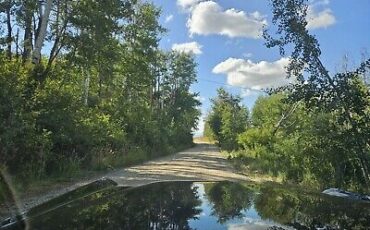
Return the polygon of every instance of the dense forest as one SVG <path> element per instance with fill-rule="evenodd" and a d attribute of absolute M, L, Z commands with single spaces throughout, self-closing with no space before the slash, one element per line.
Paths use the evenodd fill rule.
<path fill-rule="evenodd" d="M 352 70 L 346 69 L 339 73 L 330 74 L 320 59 L 321 51 L 318 40 L 306 28 L 307 23 L 306 19 L 307 7 L 305 0 L 272 0 L 273 23 L 276 29 L 264 30 L 264 37 L 268 48 L 278 47 L 281 55 L 290 57 L 290 63 L 287 69 L 287 76 L 293 80 L 290 85 L 276 89 L 266 89 L 266 95 L 259 98 L 250 113 L 241 103 L 241 98 L 230 94 L 223 89 L 219 89 L 217 97 L 212 100 L 212 107 L 206 120 L 205 134 L 218 142 L 221 148 L 230 152 L 230 157 L 238 158 L 242 162 L 248 158 L 257 159 L 259 168 L 274 175 L 278 175 L 289 181 L 325 187 L 334 186 L 359 190 L 368 190 L 370 185 L 370 88 L 368 79 L 370 66 L 370 59 L 364 59 L 358 67 Z"/>
<path fill-rule="evenodd" d="M 193 56 L 184 53 L 163 51 L 159 47 L 159 42 L 167 30 L 159 24 L 160 10 L 151 3 L 135 0 L 86 0 L 80 1 L 48 0 L 43 1 L 25 0 L 2 0 L 0 6 L 0 169 L 9 172 L 23 182 L 53 176 L 73 174 L 83 169 L 105 169 L 125 166 L 192 146 L 192 132 L 197 126 L 199 111 L 198 94 L 190 91 L 191 85 L 196 82 L 196 64 Z M 242 103 L 242 98 L 231 94 L 221 88 L 212 100 L 212 107 L 206 120 L 205 135 L 215 139 L 223 150 L 230 152 L 230 156 L 241 160 L 249 158 L 258 159 L 259 168 L 274 175 L 282 176 L 285 180 L 318 186 L 334 186 L 359 190 L 368 190 L 370 186 L 370 87 L 368 83 L 370 59 L 363 58 L 357 68 L 331 74 L 320 60 L 321 52 L 319 42 L 307 29 L 307 0 L 271 0 L 273 26 L 265 30 L 263 34 L 267 48 L 278 48 L 281 56 L 290 58 L 286 76 L 292 80 L 290 85 L 274 89 L 266 89 L 266 94 L 258 99 L 250 112 Z"/>
<path fill-rule="evenodd" d="M 196 127 L 199 114 L 197 94 L 190 92 L 189 88 L 196 80 L 196 64 L 192 56 L 183 53 L 165 52 L 159 48 L 159 42 L 166 30 L 159 23 L 160 10 L 154 4 L 132 0 L 92 0 L 76 1 L 54 0 L 41 1 L 29 0 L 5 0 L 0 3 L 1 26 L 0 31 L 0 169 L 7 171 L 24 181 L 58 175 L 70 174 L 85 168 L 94 169 L 112 168 L 140 162 L 150 158 L 174 152 L 192 145 L 192 130 Z"/>

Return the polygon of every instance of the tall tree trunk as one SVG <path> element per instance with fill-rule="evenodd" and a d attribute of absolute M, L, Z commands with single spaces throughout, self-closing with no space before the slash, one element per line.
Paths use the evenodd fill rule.
<path fill-rule="evenodd" d="M 41 51 L 46 34 L 47 30 L 47 26 L 49 19 L 50 13 L 52 6 L 53 1 L 51 0 L 47 0 L 46 4 L 44 7 L 44 11 L 40 18 L 41 22 L 40 29 L 39 27 L 38 32 L 35 43 L 35 47 L 33 51 L 32 58 L 32 63 L 35 64 L 39 64 L 41 60 Z"/>
<path fill-rule="evenodd" d="M 89 91 L 90 81 L 90 73 L 87 67 L 86 70 L 86 75 L 84 83 L 84 103 L 86 107 L 88 104 Z"/>
<path fill-rule="evenodd" d="M 42 1 L 37 1 L 39 15 L 38 16 L 38 20 L 36 20 L 35 16 L 33 19 L 34 21 L 34 30 L 35 42 L 36 40 L 36 39 L 39 35 L 40 29 L 42 24 L 43 12 L 43 6 Z M 37 21 L 37 25 L 36 26 L 36 21 Z"/>
<path fill-rule="evenodd" d="M 7 37 L 6 42 L 7 40 L 7 56 L 10 60 L 12 57 L 12 38 L 12 34 L 11 17 L 11 8 L 12 6 L 10 1 L 8 7 L 7 5 L 6 14 L 7 15 L 6 17 L 7 31 L 8 29 Z"/>
<path fill-rule="evenodd" d="M 16 57 L 18 60 L 19 56 L 19 29 L 18 27 L 15 39 L 16 51 L 15 49 L 16 53 Z"/>
<path fill-rule="evenodd" d="M 361 171 L 364 181 L 365 185 L 369 188 L 370 184 L 370 175 L 368 166 L 369 164 L 366 158 L 366 154 L 362 149 L 362 154 L 358 154 L 361 156 L 359 157 L 360 163 Z"/>
<path fill-rule="evenodd" d="M 22 55 L 23 62 L 24 62 L 28 60 L 31 54 L 32 50 L 32 11 L 29 6 L 28 2 L 26 0 L 25 7 L 25 22 L 24 41 L 24 49 Z"/>
<path fill-rule="evenodd" d="M 67 7 L 67 3 L 64 3 L 64 5 L 62 5 L 60 0 L 56 1 L 56 10 L 55 29 L 54 33 L 55 35 L 55 39 L 51 50 L 50 51 L 49 57 L 46 69 L 45 68 L 45 73 L 49 72 L 55 59 L 58 55 L 61 49 L 63 48 L 64 44 L 64 39 L 67 27 L 68 22 L 67 17 L 66 15 L 63 16 L 62 7 L 64 7 L 66 11 Z M 68 13 L 64 12 L 64 15 Z"/>

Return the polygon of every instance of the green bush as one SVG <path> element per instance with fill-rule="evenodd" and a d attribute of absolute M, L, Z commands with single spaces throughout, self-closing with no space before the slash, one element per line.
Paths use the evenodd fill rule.
<path fill-rule="evenodd" d="M 131 166 L 135 164 L 141 163 L 149 159 L 148 152 L 143 149 L 139 147 L 135 147 L 125 150 L 127 151 L 114 151 L 109 148 L 97 148 L 92 151 L 92 158 L 90 162 L 89 167 L 95 170 L 103 170 L 114 169 L 123 167 L 127 166 Z"/>
<path fill-rule="evenodd" d="M 37 64 L 31 58 L 34 46 L 19 55 L 1 52 L 3 47 L 0 43 L 0 167 L 6 168 L 21 180 L 28 181 L 45 178 L 49 176 L 73 176 L 84 170 L 126 166 L 142 162 L 148 159 L 171 153 L 192 143 L 192 131 L 197 125 L 200 102 L 195 98 L 199 95 L 190 92 L 190 87 L 196 80 L 196 64 L 193 56 L 187 54 L 160 50 L 158 42 L 164 30 L 159 23 L 160 10 L 151 3 L 143 2 L 124 4 L 120 1 L 115 1 L 111 4 L 104 4 L 104 1 L 87 1 L 95 6 L 86 8 L 83 2 L 77 1 L 75 5 L 58 4 L 59 10 L 68 5 L 73 15 L 73 21 L 69 16 L 61 17 L 59 23 L 68 18 L 68 22 L 64 31 L 76 31 L 61 35 L 54 31 L 56 27 L 51 24 L 47 26 L 48 41 L 62 46 L 63 52 L 52 58 L 44 55 Z M 33 15 L 35 9 L 15 3 L 11 11 L 23 16 L 26 11 Z M 11 23 L 23 33 L 27 28 L 13 14 Z M 129 18 L 137 18 L 143 20 L 133 20 Z M 20 39 L 19 44 L 26 43 Z M 89 16 L 94 15 L 100 20 Z"/>

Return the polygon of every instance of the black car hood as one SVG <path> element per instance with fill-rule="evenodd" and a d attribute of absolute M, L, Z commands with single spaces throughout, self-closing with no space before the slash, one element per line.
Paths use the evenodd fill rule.
<path fill-rule="evenodd" d="M 365 229 L 370 226 L 370 204 L 366 202 L 354 201 L 331 197 L 317 193 L 311 193 L 295 188 L 287 188 L 277 184 L 236 183 L 224 181 L 218 182 L 194 182 L 188 181 L 160 182 L 138 187 L 123 187 L 108 179 L 103 179 L 56 198 L 34 208 L 3 225 L 0 229 L 318 229 L 322 228 L 327 229 Z"/>

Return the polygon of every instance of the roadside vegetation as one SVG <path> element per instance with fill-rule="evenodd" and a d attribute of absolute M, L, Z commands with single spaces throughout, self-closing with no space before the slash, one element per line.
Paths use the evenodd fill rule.
<path fill-rule="evenodd" d="M 321 51 L 317 39 L 309 33 L 306 27 L 306 14 L 307 8 L 306 1 L 280 0 L 272 0 L 271 4 L 276 31 L 264 31 L 264 37 L 268 48 L 278 47 L 282 56 L 290 56 L 290 64 L 287 69 L 287 75 L 293 81 L 289 86 L 271 90 L 266 90 L 266 95 L 259 98 L 249 114 L 241 104 L 239 97 L 227 93 L 224 89 L 220 89 L 216 98 L 212 99 L 212 108 L 207 118 L 205 129 L 205 135 L 216 140 L 221 148 L 229 152 L 229 156 L 238 162 L 240 166 L 247 163 L 248 169 L 261 171 L 281 178 L 286 181 L 308 185 L 320 188 L 333 186 L 361 191 L 369 191 L 370 183 L 370 88 L 368 82 L 368 74 L 370 67 L 370 59 L 362 61 L 358 67 L 352 70 L 346 69 L 342 72 L 333 75 L 329 73 L 320 60 Z"/>
<path fill-rule="evenodd" d="M 151 4 L 138 1 L 121 0 L 99 1 L 94 0 L 76 1 L 63 1 L 5 0 L 0 3 L 1 28 L 0 33 L 0 170 L 9 172 L 17 182 L 24 184 L 56 177 L 72 177 L 82 170 L 98 170 L 121 167 L 137 163 L 186 148 L 192 145 L 192 131 L 197 125 L 200 102 L 196 99 L 198 95 L 189 91 L 190 86 L 196 81 L 196 64 L 192 56 L 183 53 L 165 52 L 157 47 L 161 37 L 166 31 L 159 23 L 160 10 Z"/>

